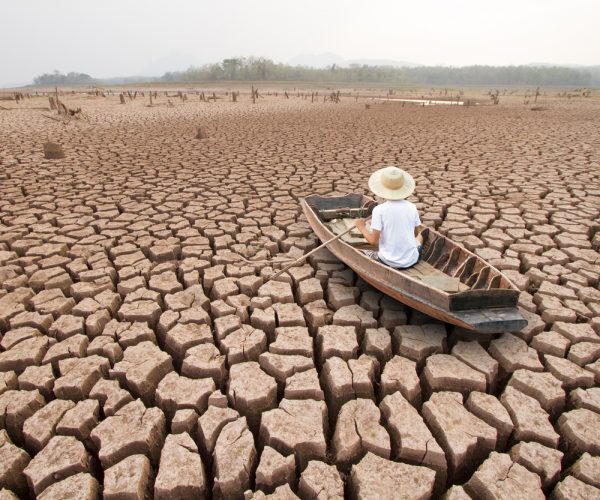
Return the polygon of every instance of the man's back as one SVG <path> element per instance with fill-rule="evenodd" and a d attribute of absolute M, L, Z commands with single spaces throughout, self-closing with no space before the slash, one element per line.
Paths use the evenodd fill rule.
<path fill-rule="evenodd" d="M 414 229 L 421 224 L 416 205 L 406 200 L 398 200 L 396 201 L 388 201 L 374 208 L 371 221 L 371 228 L 381 231 L 378 254 L 380 260 L 389 266 L 401 268 L 413 266 L 419 259 L 418 244 L 414 234 Z"/>

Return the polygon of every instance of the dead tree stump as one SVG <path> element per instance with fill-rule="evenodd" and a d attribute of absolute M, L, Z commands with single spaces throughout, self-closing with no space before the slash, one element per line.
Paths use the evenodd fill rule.
<path fill-rule="evenodd" d="M 120 104 L 125 104 L 125 98 L 123 94 L 121 92 L 120 97 Z"/>
<path fill-rule="evenodd" d="M 65 157 L 64 150 L 60 144 L 51 142 L 43 143 L 44 153 L 44 157 L 47 159 L 60 159 Z"/>
<path fill-rule="evenodd" d="M 197 128 L 196 139 L 206 139 L 208 136 L 204 127 L 199 127 Z"/>
<path fill-rule="evenodd" d="M 54 98 L 51 96 L 48 97 L 49 101 L 50 109 L 52 110 L 56 110 L 57 108 L 56 102 Z"/>

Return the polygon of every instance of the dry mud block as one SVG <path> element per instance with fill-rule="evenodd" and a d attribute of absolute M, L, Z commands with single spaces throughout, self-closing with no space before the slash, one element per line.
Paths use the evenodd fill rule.
<path fill-rule="evenodd" d="M 305 371 L 296 373 L 287 378 L 284 393 L 284 398 L 289 399 L 305 399 L 324 400 L 324 393 L 320 386 L 318 374 L 315 368 L 312 368 Z"/>
<path fill-rule="evenodd" d="M 122 349 L 135 345 L 141 342 L 148 341 L 156 344 L 156 337 L 154 331 L 148 327 L 147 323 L 137 322 L 119 322 L 116 320 L 111 320 L 105 327 L 102 333 L 103 336 L 108 336 L 114 339 L 118 342 Z"/>
<path fill-rule="evenodd" d="M 570 345 L 570 341 L 556 331 L 546 331 L 540 333 L 534 337 L 530 343 L 530 347 L 534 348 L 540 353 L 545 355 L 548 354 L 563 357 L 565 356 Z"/>
<path fill-rule="evenodd" d="M 546 499 L 541 487 L 541 482 L 538 476 L 518 463 L 514 463 L 509 455 L 492 452 L 489 457 L 478 469 L 464 486 L 465 490 L 474 498 L 486 498 L 501 499 L 506 498 L 527 500 L 532 499 Z"/>
<path fill-rule="evenodd" d="M 121 388 L 117 380 L 100 379 L 94 386 L 90 392 L 89 397 L 98 401 L 102 406 L 103 412 L 105 416 L 109 416 L 113 415 L 122 407 L 133 400 L 133 398 L 129 392 Z"/>
<path fill-rule="evenodd" d="M 7 434 L 6 430 L 2 429 L 0 432 L 0 488 L 7 488 L 24 496 L 27 492 L 27 486 L 25 478 L 22 473 L 24 468 L 30 463 L 30 456 L 22 449 L 14 445 Z"/>
<path fill-rule="evenodd" d="M 347 362 L 340 358 L 336 357 L 329 358 L 324 364 L 321 372 L 320 381 L 325 393 L 330 419 L 333 424 L 337 416 L 339 411 L 343 404 L 350 400 L 358 397 L 374 399 L 374 393 L 373 382 L 375 374 L 375 360 L 367 356 L 363 355 L 360 359 Z"/>
<path fill-rule="evenodd" d="M 308 328 L 304 327 L 280 327 L 275 329 L 274 335 L 276 340 L 269 345 L 269 351 L 275 354 L 298 355 L 313 358 L 313 340 L 309 334 Z"/>
<path fill-rule="evenodd" d="M 66 400 L 54 400 L 39 410 L 25 421 L 23 425 L 23 434 L 26 448 L 35 454 L 45 447 L 52 437 L 54 436 L 56 427 L 66 412 L 76 406 L 74 402 Z"/>
<path fill-rule="evenodd" d="M 70 399 L 74 401 L 81 401 L 88 397 L 91 390 L 98 380 L 108 374 L 110 366 L 109 362 L 106 358 L 96 355 L 92 355 L 84 358 L 70 358 L 59 361 L 59 371 L 61 376 L 54 382 L 54 393 L 58 398 L 65 399 Z"/>
<path fill-rule="evenodd" d="M 532 472 L 536 473 L 541 479 L 543 488 L 547 488 L 553 484 L 559 479 L 561 471 L 561 462 L 563 457 L 563 453 L 557 450 L 546 447 L 536 442 L 520 442 L 510 450 L 510 456 L 514 463 L 518 463 L 525 467 Z"/>
<path fill-rule="evenodd" d="M 427 357 L 433 354 L 446 352 L 447 346 L 445 326 L 437 324 L 425 324 L 423 325 L 402 325 L 395 328 L 393 334 L 393 341 L 395 353 L 412 360 L 416 362 L 418 369 L 421 369 Z"/>
<path fill-rule="evenodd" d="M 388 330 L 384 328 L 370 328 L 365 330 L 363 341 L 361 347 L 363 352 L 368 355 L 375 357 L 382 366 L 393 357 L 391 337 Z"/>
<path fill-rule="evenodd" d="M 193 409 L 182 409 L 176 411 L 171 421 L 170 429 L 172 434 L 188 433 L 192 436 L 196 436 L 196 430 L 198 415 Z"/>
<path fill-rule="evenodd" d="M 204 457 L 211 457 L 218 438 L 221 431 L 225 425 L 236 420 L 240 417 L 239 413 L 231 408 L 223 407 L 209 406 L 206 412 L 198 419 L 197 428 L 197 440 Z"/>
<path fill-rule="evenodd" d="M 291 489 L 289 484 L 285 484 L 276 488 L 274 492 L 270 494 L 265 494 L 263 491 L 259 490 L 255 492 L 248 490 L 243 494 L 245 499 L 259 500 L 263 500 L 267 498 L 281 500 L 296 500 L 299 498 Z"/>
<path fill-rule="evenodd" d="M 356 399 L 345 403 L 338 415 L 332 441 L 333 454 L 336 463 L 339 467 L 347 468 L 352 464 L 357 463 L 368 451 L 389 459 L 391 451 L 390 438 L 384 427 L 379 423 L 381 418 L 379 409 L 370 399 Z"/>
<path fill-rule="evenodd" d="M 294 484 L 296 477 L 294 456 L 292 455 L 285 457 L 271 447 L 265 446 L 262 452 L 258 466 L 256 470 L 256 488 L 262 490 L 266 493 L 271 493 L 279 486 L 289 483 Z"/>
<path fill-rule="evenodd" d="M 478 341 L 458 341 L 451 350 L 451 354 L 464 363 L 474 369 L 484 374 L 487 384 L 488 390 L 493 390 L 496 386 L 498 370 L 498 362 L 491 357 Z"/>
<path fill-rule="evenodd" d="M 566 359 L 549 355 L 545 355 L 545 361 L 546 369 L 555 377 L 562 382 L 564 389 L 568 390 L 572 390 L 579 387 L 586 388 L 594 386 L 595 378 L 593 373 L 585 369 Z"/>
<path fill-rule="evenodd" d="M 424 382 L 425 387 L 429 392 L 440 391 L 449 391 L 460 392 L 466 397 L 472 391 L 486 392 L 486 378 L 482 373 L 470 367 L 453 356 L 444 354 L 436 354 L 427 358 L 424 370 L 421 376 Z"/>
<path fill-rule="evenodd" d="M 576 409 L 561 415 L 558 421 L 559 430 L 564 441 L 566 450 L 569 455 L 575 455 L 587 452 L 593 455 L 600 455 L 600 415 L 592 411 L 585 409 Z"/>
<path fill-rule="evenodd" d="M 173 370 L 171 357 L 151 342 L 146 341 L 130 347 L 125 350 L 123 360 L 116 364 L 110 372 L 110 377 L 118 380 L 122 387 L 126 387 L 135 397 L 139 397 L 148 405 L 152 405 L 154 401 L 155 393 L 159 383 L 163 377 Z"/>
<path fill-rule="evenodd" d="M 513 421 L 515 427 L 514 434 L 514 439 L 518 441 L 536 441 L 546 446 L 554 448 L 558 448 L 559 437 L 550 422 L 548 413 L 543 409 L 537 400 L 517 390 L 510 386 L 507 386 L 500 399 L 502 403 L 508 411 Z"/>
<path fill-rule="evenodd" d="M 197 345 L 207 343 L 213 343 L 213 338 L 212 333 L 209 325 L 204 324 L 188 323 L 187 324 L 177 323 L 174 327 L 169 330 L 164 337 L 163 341 L 165 350 L 172 356 L 177 366 L 180 367 L 187 350 Z"/>
<path fill-rule="evenodd" d="M 466 410 L 460 393 L 446 392 L 439 392 L 432 395 L 429 401 L 424 403 L 422 413 L 424 418 L 446 455 L 448 462 L 449 475 L 455 482 L 467 477 L 496 446 L 497 433 L 495 429 Z"/>
<path fill-rule="evenodd" d="M 254 361 L 258 361 L 260 354 L 267 350 L 267 338 L 265 332 L 245 324 L 238 329 L 230 333 L 218 343 L 222 353 L 226 355 L 229 366 L 239 363 Z"/>
<path fill-rule="evenodd" d="M 18 388 L 22 390 L 39 390 L 45 399 L 52 399 L 55 378 L 52 366 L 50 365 L 43 365 L 41 366 L 29 366 L 18 378 Z M 14 372 L 2 372 L 6 374 L 14 374 Z M 5 386 L 7 390 L 9 388 Z"/>
<path fill-rule="evenodd" d="M 85 473 L 78 473 L 53 484 L 43 491 L 37 498 L 49 500 L 75 498 L 83 500 L 95 500 L 99 498 L 101 488 L 97 480 L 91 474 Z"/>
<path fill-rule="evenodd" d="M 358 345 L 356 331 L 354 327 L 331 325 L 326 325 L 318 329 L 316 341 L 318 358 L 322 365 L 328 358 L 337 357 L 346 360 L 357 357 Z"/>
<path fill-rule="evenodd" d="M 470 412 L 497 430 L 497 449 L 501 449 L 505 448 L 512 434 L 514 427 L 512 420 L 507 410 L 495 396 L 488 394 L 474 391 L 470 393 L 465 405 Z"/>
<path fill-rule="evenodd" d="M 294 375 L 314 368 L 314 364 L 312 358 L 299 355 L 292 355 L 276 354 L 269 352 L 261 354 L 259 358 L 260 367 L 269 375 L 275 379 L 282 388 L 287 379 Z"/>
<path fill-rule="evenodd" d="M 172 419 L 177 411 L 183 409 L 190 409 L 195 410 L 198 414 L 202 414 L 208 408 L 208 399 L 211 394 L 216 388 L 213 379 L 192 379 L 178 375 L 176 372 L 171 372 L 162 379 L 157 388 L 156 393 L 156 405 L 163 410 L 168 420 Z"/>
<path fill-rule="evenodd" d="M 212 344 L 201 344 L 187 350 L 182 365 L 181 374 L 190 378 L 212 378 L 217 388 L 222 388 L 227 377 L 226 356 L 221 354 L 217 347 Z"/>
<path fill-rule="evenodd" d="M 345 306 L 350 306 L 356 303 L 359 296 L 359 292 L 358 288 L 345 286 L 341 284 L 330 281 L 329 280 L 327 288 L 327 303 L 333 310 L 337 310 Z"/>
<path fill-rule="evenodd" d="M 260 441 L 263 446 L 269 446 L 286 456 L 290 454 L 295 454 L 297 466 L 302 470 L 310 460 L 325 460 L 327 448 L 325 436 L 327 431 L 327 407 L 323 401 L 305 400 L 289 400 L 283 399 L 280 403 L 278 408 L 263 413 L 260 428 Z"/>
<path fill-rule="evenodd" d="M 435 473 L 430 468 L 394 462 L 368 452 L 359 464 L 352 466 L 350 478 L 350 497 L 354 499 L 415 499 L 424 500 L 430 498 L 434 487 Z"/>
<path fill-rule="evenodd" d="M 498 339 L 492 341 L 488 350 L 492 357 L 498 361 L 503 378 L 508 377 L 510 374 L 519 369 L 526 369 L 541 372 L 543 371 L 543 366 L 535 349 L 529 347 L 525 341 L 511 334 L 507 333 Z"/>
<path fill-rule="evenodd" d="M 239 363 L 231 367 L 229 380 L 227 390 L 228 399 L 232 407 L 234 408 L 247 418 L 250 428 L 254 429 L 258 429 L 262 413 L 277 406 L 277 384 L 274 378 L 268 375 L 263 371 L 258 363 L 253 362 Z"/>
<path fill-rule="evenodd" d="M 367 310 L 356 304 L 342 307 L 335 312 L 333 318 L 333 325 L 347 326 L 351 326 L 355 328 L 361 342 L 367 329 L 377 329 L 377 321 L 374 317 L 372 312 Z"/>
<path fill-rule="evenodd" d="M 550 497 L 554 500 L 590 499 L 600 498 L 600 489 L 599 489 L 572 476 L 567 476 L 564 480 L 557 484 Z"/>
<path fill-rule="evenodd" d="M 278 281 L 269 281 L 261 286 L 258 291 L 258 297 L 269 297 L 273 303 L 294 303 L 294 297 L 291 286 L 289 283 Z"/>
<path fill-rule="evenodd" d="M 564 408 L 565 402 L 565 393 L 562 382 L 548 372 L 536 372 L 528 370 L 520 369 L 514 372 L 509 380 L 508 385 L 533 398 L 539 402 L 543 409 L 552 415 L 556 415 Z"/>
<path fill-rule="evenodd" d="M 45 448 L 40 451 L 31 461 L 23 472 L 31 490 L 36 495 L 38 495 L 53 483 L 72 475 L 82 472 L 88 472 L 90 467 L 90 458 L 82 443 L 73 437 L 69 436 L 55 436 L 50 441 Z"/>
<path fill-rule="evenodd" d="M 87 446 L 92 444 L 89 438 L 91 431 L 98 424 L 100 409 L 98 401 L 88 399 L 79 402 L 71 409 L 66 412 L 56 427 L 56 434 L 73 436 L 85 443 Z"/>
<path fill-rule="evenodd" d="M 600 488 L 600 457 L 594 457 L 586 452 L 573 465 L 569 471 L 571 475 L 582 481 L 595 487 Z"/>
<path fill-rule="evenodd" d="M 462 486 L 454 485 L 448 489 L 442 498 L 445 500 L 470 500 L 472 497 L 467 494 Z"/>
<path fill-rule="evenodd" d="M 385 425 L 391 436 L 393 456 L 394 460 L 400 460 L 429 467 L 436 472 L 436 490 L 440 491 L 446 485 L 447 471 L 447 464 L 444 452 L 435 439 L 417 411 L 398 391 L 385 397 L 381 403 L 380 408 L 385 420 Z"/>
<path fill-rule="evenodd" d="M 218 499 L 235 498 L 240 498 L 249 487 L 257 459 L 257 455 L 252 434 L 246 425 L 246 418 L 242 417 L 225 425 L 217 439 L 213 455 L 213 470 L 214 476 L 213 497 Z"/>
<path fill-rule="evenodd" d="M 35 336 L 19 342 L 0 354 L 0 371 L 14 371 L 20 375 L 27 367 L 32 366 L 40 365 L 46 353 L 52 344 L 56 343 L 55 339 L 44 336 Z"/>
<path fill-rule="evenodd" d="M 16 373 L 12 371 L 7 372 L 0 372 L 0 395 L 1 395 L 8 390 L 15 390 L 19 387 L 19 382 Z M 33 389 L 21 389 L 24 390 L 35 390 Z"/>
<path fill-rule="evenodd" d="M 336 467 L 332 465 L 328 465 L 323 462 L 314 460 L 309 462 L 307 467 L 303 471 L 299 482 L 298 493 L 301 498 L 328 499 L 344 499 L 344 484 Z"/>
<path fill-rule="evenodd" d="M 381 375 L 380 384 L 380 398 L 382 399 L 387 395 L 392 394 L 398 390 L 414 407 L 420 407 L 421 403 L 421 388 L 415 362 L 406 358 L 399 356 L 394 356 L 391 360 L 386 363 Z"/>
<path fill-rule="evenodd" d="M 104 471 L 104 483 L 103 498 L 106 500 L 143 500 L 148 497 L 149 480 L 152 472 L 150 462 L 144 455 L 133 455 L 128 457 L 109 468 Z"/>
<path fill-rule="evenodd" d="M 18 445 L 23 444 L 23 436 L 22 431 L 24 422 L 36 412 L 45 405 L 45 400 L 37 390 L 29 391 L 7 390 L 0 397 L 0 428 L 5 429 L 8 433 L 12 441 Z"/>
<path fill-rule="evenodd" d="M 103 420 L 91 433 L 91 437 L 98 451 L 98 456 L 104 469 L 108 468 L 127 457 L 136 454 L 143 454 L 149 457 L 153 463 L 157 463 L 164 440 L 165 434 L 165 418 L 163 412 L 157 408 L 146 408 L 139 399 L 124 406 L 114 415 Z"/>
<path fill-rule="evenodd" d="M 202 498 L 206 493 L 206 483 L 204 467 L 196 445 L 187 433 L 168 435 L 161 452 L 161 458 L 154 486 L 154 499 L 190 498 Z"/>
<path fill-rule="evenodd" d="M 597 334 L 589 323 L 576 323 L 555 322 L 552 327 L 552 331 L 555 331 L 566 338 L 572 343 L 587 342 L 600 343 L 600 336 Z"/>

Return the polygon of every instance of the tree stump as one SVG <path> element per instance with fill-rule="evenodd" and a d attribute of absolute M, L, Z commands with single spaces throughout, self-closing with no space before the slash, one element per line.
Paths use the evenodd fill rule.
<path fill-rule="evenodd" d="M 52 110 L 56 110 L 57 108 L 55 100 L 52 96 L 49 96 L 49 101 L 50 109 Z"/>
<path fill-rule="evenodd" d="M 204 128 L 203 127 L 199 127 L 197 128 L 196 139 L 206 139 L 208 136 Z"/>
<path fill-rule="evenodd" d="M 60 159 L 65 157 L 65 155 L 62 147 L 59 143 L 48 142 L 43 144 L 44 152 L 44 157 L 47 159 Z"/>
<path fill-rule="evenodd" d="M 123 94 L 121 92 L 120 97 L 120 102 L 121 104 L 125 104 L 125 98 Z"/>

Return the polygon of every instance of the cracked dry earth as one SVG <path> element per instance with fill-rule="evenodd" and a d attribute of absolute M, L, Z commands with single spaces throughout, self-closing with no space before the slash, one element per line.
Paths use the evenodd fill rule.
<path fill-rule="evenodd" d="M 551 101 L 544 112 L 533 112 L 517 103 L 465 108 L 370 106 L 348 99 L 337 105 L 271 96 L 257 102 L 200 103 L 196 98 L 171 106 L 146 107 L 139 100 L 120 105 L 115 95 L 105 99 L 68 96 L 68 105 L 84 107 L 89 119 L 60 124 L 31 109 L 0 111 L 0 498 L 141 498 L 432 498 L 598 498 L 600 494 L 600 254 L 600 154 L 599 102 Z M 274 255 L 300 255 L 319 244 L 302 215 L 297 199 L 307 194 L 364 191 L 369 173 L 387 163 L 407 168 L 418 181 L 415 197 L 423 220 L 501 268 L 523 292 L 519 303 L 529 323 L 524 330 L 499 336 L 475 336 L 440 323 L 379 294 L 325 250 L 276 281 L 264 283 L 272 268 L 250 262 Z M 65 147 L 65 159 L 44 160 L 42 144 L 51 139 Z M 197 126 L 206 127 L 208 139 L 194 139 Z"/>

